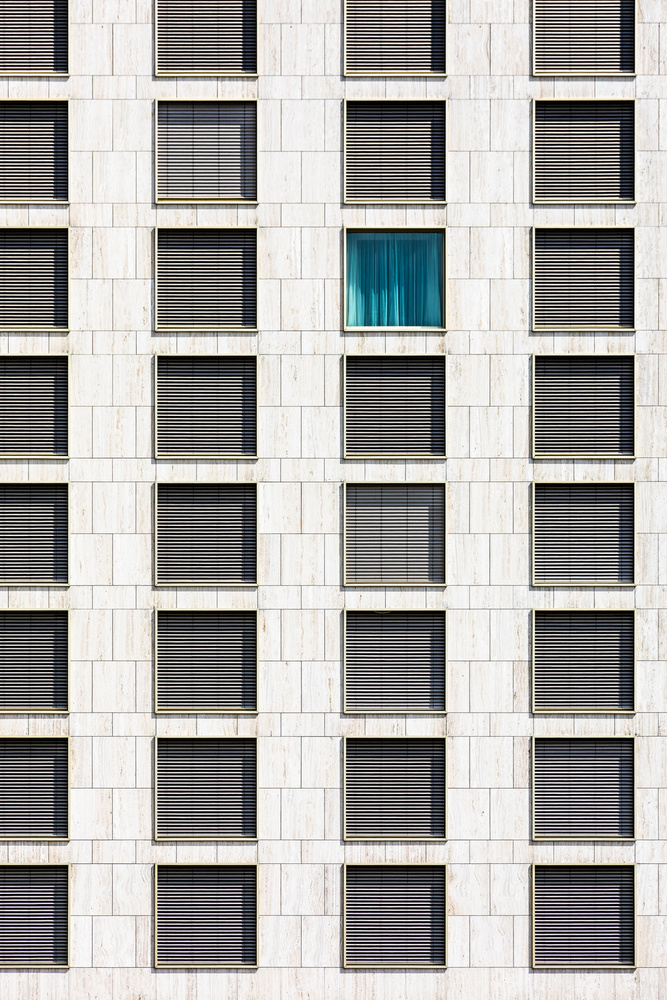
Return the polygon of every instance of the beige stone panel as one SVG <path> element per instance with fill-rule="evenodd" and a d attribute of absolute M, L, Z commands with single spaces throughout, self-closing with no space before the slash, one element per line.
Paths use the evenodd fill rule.
<path fill-rule="evenodd" d="M 97 787 L 112 788 L 117 787 L 121 788 L 134 787 L 136 778 L 135 757 L 135 740 L 131 737 L 112 737 L 93 738 L 93 785 Z"/>
<path fill-rule="evenodd" d="M 70 789 L 70 838 L 75 839 L 98 839 L 103 840 L 110 839 L 112 835 L 112 793 L 110 789 Z"/>
<path fill-rule="evenodd" d="M 487 660 L 489 656 L 489 613 L 484 610 L 464 610 L 454 609 L 449 612 L 448 619 L 448 657 L 453 660 Z"/>
<path fill-rule="evenodd" d="M 284 915 L 318 915 L 324 913 L 324 869 L 322 865 L 314 865 L 300 864 L 296 865 L 282 864 L 280 875 L 280 913 Z"/>
<path fill-rule="evenodd" d="M 113 833 L 114 839 L 149 839 L 152 834 L 152 809 L 151 790 L 147 789 L 123 788 L 113 788 Z"/>
<path fill-rule="evenodd" d="M 93 965 L 104 967 L 125 966 L 131 966 L 135 964 L 135 918 L 128 916 L 108 916 L 93 918 Z"/>
<path fill-rule="evenodd" d="M 341 930 L 341 922 L 339 917 L 333 916 L 304 916 L 302 920 L 302 965 L 307 968 L 338 967 L 340 963 L 341 942 L 340 938 Z"/>
<path fill-rule="evenodd" d="M 282 100 L 281 105 L 281 115 L 282 149 L 286 151 L 324 151 L 324 101 L 301 100 Z"/>
<path fill-rule="evenodd" d="M 451 788 L 448 792 L 448 837 L 452 840 L 489 840 L 489 792 L 487 788 L 481 789 L 459 789 Z"/>
<path fill-rule="evenodd" d="M 69 68 L 73 74 L 87 74 L 110 75 L 112 71 L 112 30 L 111 25 L 93 24 L 75 24 L 71 25 L 69 36 L 69 49 L 72 56 L 72 63 Z"/>
<path fill-rule="evenodd" d="M 449 124 L 448 148 L 455 151 L 486 150 L 490 148 L 489 142 L 490 136 L 490 109 L 489 102 L 485 100 L 450 100 L 448 104 Z"/>
<path fill-rule="evenodd" d="M 283 839 L 322 839 L 324 835 L 324 790 L 320 788 L 314 789 L 283 788 L 281 795 L 281 830 Z"/>
<path fill-rule="evenodd" d="M 136 522 L 136 486 L 132 483 L 94 483 L 91 490 L 93 501 L 91 512 L 92 516 L 92 530 L 96 533 L 125 533 L 134 531 Z"/>
<path fill-rule="evenodd" d="M 319 611 L 284 611 L 282 616 L 283 624 L 283 657 L 287 659 L 323 659 L 323 617 Z"/>
<path fill-rule="evenodd" d="M 301 158 L 299 154 L 294 152 L 264 152 L 259 159 L 260 180 L 262 185 L 262 199 L 269 203 L 279 203 L 283 202 L 292 203 L 301 201 Z"/>
<path fill-rule="evenodd" d="M 493 787 L 504 788 L 511 788 L 513 784 L 513 741 L 509 738 L 473 737 L 470 742 L 470 752 L 471 786 L 481 788 Z"/>
<path fill-rule="evenodd" d="M 489 914 L 489 866 L 480 864 L 449 864 L 448 869 L 448 880 L 449 912 L 456 915 Z"/>
<path fill-rule="evenodd" d="M 70 913 L 75 916 L 94 916 L 112 914 L 112 865 L 82 864 L 76 864 L 71 866 L 70 899 Z"/>
<path fill-rule="evenodd" d="M 485 584 L 489 582 L 489 544 L 487 535 L 478 534 L 468 535 L 449 535 L 447 557 L 448 579 L 453 585 L 469 584 L 474 585 Z"/>
<path fill-rule="evenodd" d="M 304 737 L 301 742 L 301 783 L 303 788 L 339 788 L 341 781 L 341 744 L 339 739 L 330 737 Z"/>
<path fill-rule="evenodd" d="M 513 921 L 511 917 L 497 916 L 472 916 L 470 922 L 471 938 L 474 944 L 471 948 L 471 964 L 478 967 L 491 966 L 510 966 L 513 962 Z"/>
<path fill-rule="evenodd" d="M 258 758 L 259 772 L 259 786 L 263 788 L 280 788 L 299 787 L 301 783 L 301 755 L 300 740 L 294 737 L 290 738 L 264 738 L 260 741 Z"/>
<path fill-rule="evenodd" d="M 266 228 L 261 231 L 261 242 L 260 271 L 262 279 L 297 279 L 301 277 L 301 232 L 297 228 Z"/>

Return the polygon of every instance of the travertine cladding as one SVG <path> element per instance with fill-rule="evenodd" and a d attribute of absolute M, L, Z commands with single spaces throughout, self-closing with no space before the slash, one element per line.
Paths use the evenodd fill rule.
<path fill-rule="evenodd" d="M 72 352 L 70 462 L 17 461 L 1 464 L 2 479 L 71 481 L 71 588 L 1 589 L 0 603 L 12 607 L 71 607 L 72 715 L 68 718 L 14 716 L 0 720 L 0 734 L 72 733 L 71 843 L 0 845 L 0 860 L 72 862 L 71 972 L 0 972 L 2 1000 L 256 1000 L 424 1000 L 658 998 L 667 994 L 667 743 L 667 355 L 661 355 L 667 303 L 667 194 L 667 76 L 667 48 L 658 0 L 639 1 L 638 76 L 634 79 L 532 79 L 529 0 L 449 0 L 448 79 L 342 79 L 341 0 L 260 0 L 260 79 L 154 79 L 152 6 L 149 0 L 72 0 L 70 80 L 2 79 L 0 98 L 71 98 L 70 207 L 0 207 L 1 225 L 72 225 L 70 336 L 1 336 L 2 352 Z M 638 861 L 638 972 L 529 972 L 529 863 L 536 861 Z M 637 843 L 633 844 L 530 844 L 528 742 L 532 734 L 638 734 Z M 531 224 L 637 225 L 637 335 L 529 334 L 529 237 Z M 635 462 L 529 461 L 529 372 L 531 352 L 628 352 L 637 350 L 638 456 Z M 638 624 L 637 716 L 530 717 L 529 708 L 529 610 L 533 607 L 634 607 Z M 341 843 L 341 736 L 445 733 L 449 736 L 449 841 L 443 845 Z M 449 866 L 448 971 L 341 971 L 341 863 L 345 861 L 446 861 Z M 343 335 L 341 328 L 342 225 L 448 225 L 449 331 L 445 336 Z M 529 493 L 533 480 L 637 479 L 638 582 L 636 589 L 530 589 Z M 152 227 L 259 224 L 260 334 L 155 336 L 152 331 Z M 448 462 L 341 462 L 341 355 L 345 352 L 448 352 Z M 164 734 L 260 735 L 259 844 L 155 844 L 152 840 L 152 737 Z M 530 207 L 531 97 L 637 97 L 637 207 Z M 152 971 L 153 862 L 260 862 L 260 969 L 256 971 Z M 345 97 L 448 97 L 448 207 L 342 207 L 341 101 Z M 449 608 L 448 717 L 344 717 L 341 713 L 341 612 L 344 608 Z M 156 717 L 152 712 L 152 613 L 158 608 L 255 608 L 260 608 L 260 714 L 255 716 Z M 449 489 L 448 589 L 341 588 L 341 483 L 345 480 L 443 480 Z M 259 353 L 260 460 L 159 463 L 152 459 L 153 353 Z M 153 206 L 153 103 L 157 98 L 259 98 L 259 207 Z M 154 481 L 259 481 L 259 589 L 152 588 L 152 495 Z"/>

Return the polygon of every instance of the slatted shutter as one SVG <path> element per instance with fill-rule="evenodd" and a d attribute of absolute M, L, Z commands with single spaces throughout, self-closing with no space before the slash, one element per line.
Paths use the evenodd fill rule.
<path fill-rule="evenodd" d="M 445 485 L 417 484 L 384 485 L 372 484 L 346 484 L 346 584 L 445 584 L 444 552 L 445 508 Z"/>
<path fill-rule="evenodd" d="M 228 712 L 256 710 L 257 636 L 257 612 L 217 611 L 158 611 L 157 616 L 156 645 L 157 693 L 157 710 L 175 712 Z"/>
<path fill-rule="evenodd" d="M 0 229 L 0 329 L 68 329 L 68 234 L 65 228 L 45 229 Z"/>
<path fill-rule="evenodd" d="M 255 865 L 161 865 L 156 865 L 156 966 L 255 966 L 257 962 L 257 872 Z"/>
<path fill-rule="evenodd" d="M 0 712 L 66 712 L 68 708 L 68 619 L 66 611 L 5 611 L 0 611 Z"/>
<path fill-rule="evenodd" d="M 173 457 L 203 455 L 226 455 L 253 456 L 257 453 L 256 384 L 256 357 L 201 357 L 157 356 L 156 361 L 156 428 L 158 457 Z"/>
<path fill-rule="evenodd" d="M 345 0 L 345 31 L 346 73 L 360 75 L 420 75 L 445 73 L 445 33 L 446 17 L 445 0 Z"/>
<path fill-rule="evenodd" d="M 157 201 L 256 200 L 256 158 L 257 154 L 256 101 L 159 101 L 157 107 Z"/>
<path fill-rule="evenodd" d="M 68 492 L 66 484 L 21 484 L 0 485 L 0 582 L 28 585 L 55 583 L 66 584 L 68 579 Z"/>
<path fill-rule="evenodd" d="M 634 231 L 628 228 L 582 229 L 536 229 L 534 235 L 534 329 L 592 329 L 609 330 L 634 328 Z"/>
<path fill-rule="evenodd" d="M 48 966 L 67 967 L 68 961 L 68 865 L 11 865 L 0 865 L 0 926 L 4 930 L 0 937 L 0 967 L 15 967 Z"/>
<path fill-rule="evenodd" d="M 345 148 L 346 202 L 445 202 L 445 103 L 441 101 L 346 101 Z"/>
<path fill-rule="evenodd" d="M 445 457 L 445 357 L 426 357 L 346 356 L 345 361 L 345 444 L 347 457 L 371 455 L 387 456 L 402 455 Z"/>
<path fill-rule="evenodd" d="M 156 839 L 194 839 L 198 840 L 256 838 L 257 754 L 255 739 L 182 738 L 158 738 L 156 750 Z"/>
<path fill-rule="evenodd" d="M 617 865 L 534 865 L 534 967 L 579 966 L 583 967 L 610 966 L 633 967 L 635 963 L 634 898 L 634 866 L 629 864 Z"/>
<path fill-rule="evenodd" d="M 634 579 L 634 485 L 625 483 L 578 484 L 550 484 L 536 483 L 534 487 L 534 579 L 537 584 L 632 584 Z"/>
<path fill-rule="evenodd" d="M 348 865 L 344 867 L 345 889 L 345 920 L 344 965 L 373 967 L 382 966 L 446 966 L 446 867 L 439 865 Z"/>
<path fill-rule="evenodd" d="M 157 484 L 157 562 L 156 583 L 166 585 L 188 583 L 194 586 L 205 584 L 253 584 L 257 582 L 256 501 L 256 484 Z"/>
<path fill-rule="evenodd" d="M 18 457 L 24 455 L 66 456 L 68 424 L 68 365 L 66 356 L 33 357 L 23 356 L 0 356 L 0 454 Z"/>
<path fill-rule="evenodd" d="M 635 13 L 633 0 L 568 0 L 535 0 L 534 13 L 534 58 L 536 74 L 566 75 L 597 74 L 633 74 L 635 69 Z"/>
<path fill-rule="evenodd" d="M 220 76 L 246 74 L 254 75 L 257 71 L 257 17 L 256 0 L 156 0 L 157 42 L 157 75 L 171 75 Z"/>
<path fill-rule="evenodd" d="M 631 712 L 634 708 L 634 611 L 553 611 L 534 611 L 534 712 Z"/>
<path fill-rule="evenodd" d="M 0 101 L 0 201 L 18 202 L 29 201 L 68 201 L 68 106 L 66 101 L 22 101 Z"/>
<path fill-rule="evenodd" d="M 68 738 L 21 738 L 0 738 L 0 839 L 68 839 Z"/>
<path fill-rule="evenodd" d="M 68 67 L 68 0 L 16 0 L 0 4 L 0 74 L 33 75 L 66 74 Z"/>
<path fill-rule="evenodd" d="M 156 285 L 158 329 L 197 329 L 256 328 L 257 270 L 256 230 L 252 229 L 162 229 L 157 232 L 157 274 Z"/>

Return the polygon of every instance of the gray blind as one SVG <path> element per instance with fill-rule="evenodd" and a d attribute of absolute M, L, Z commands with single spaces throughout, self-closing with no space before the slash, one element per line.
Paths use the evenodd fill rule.
<path fill-rule="evenodd" d="M 68 235 L 66 229 L 54 228 L 50 229 L 5 229 L 0 231 L 0 328 L 68 328 Z"/>
<path fill-rule="evenodd" d="M 393 965 L 444 965 L 446 950 L 446 868 L 439 865 L 346 865 L 345 872 L 346 906 L 345 925 L 345 964 L 364 966 Z"/>
<path fill-rule="evenodd" d="M 17 455 L 33 454 L 67 456 L 68 411 L 68 365 L 66 356 L 33 357 L 27 356 L 2 356 L 0 360 L 0 454 Z"/>
<path fill-rule="evenodd" d="M 196 585 L 206 583 L 255 583 L 257 578 L 256 555 L 256 484 L 157 484 L 157 582 L 164 584 L 186 582 Z"/>
<path fill-rule="evenodd" d="M 445 456 L 445 361 L 443 357 L 387 357 L 381 356 L 351 357 L 345 358 L 346 392 L 346 422 L 345 431 L 347 455 L 422 455 Z"/>
<path fill-rule="evenodd" d="M 397 611 L 384 613 L 347 610 L 345 620 L 345 710 L 359 712 L 443 712 L 445 707 L 445 612 Z"/>
<path fill-rule="evenodd" d="M 256 357 L 197 357 L 157 356 L 156 422 L 158 456 L 207 454 L 255 455 L 257 451 L 256 404 Z"/>
<path fill-rule="evenodd" d="M 534 360 L 534 450 L 536 456 L 561 455 L 632 455 L 634 451 L 634 358 L 630 356 L 566 356 L 537 356 Z"/>
<path fill-rule="evenodd" d="M 66 484 L 0 484 L 0 581 L 28 584 L 47 583 L 67 583 L 68 569 L 68 505 Z"/>
<path fill-rule="evenodd" d="M 364 75 L 445 73 L 445 31 L 446 19 L 445 0 L 345 0 L 346 51 L 346 72 Z"/>
<path fill-rule="evenodd" d="M 634 870 L 632 865 L 534 865 L 534 966 L 554 967 L 561 965 L 599 966 L 604 965 L 633 966 L 634 960 Z"/>
<path fill-rule="evenodd" d="M 156 949 L 158 966 L 256 965 L 257 961 L 256 922 L 257 918 L 257 873 L 254 865 L 156 865 Z"/>
<path fill-rule="evenodd" d="M 157 72 L 174 75 L 183 74 L 220 75 L 257 72 L 256 0 L 156 0 L 157 33 Z"/>
<path fill-rule="evenodd" d="M 0 927 L 4 928 L 0 940 L 0 966 L 67 966 L 68 960 L 68 865 L 0 865 Z"/>
<path fill-rule="evenodd" d="M 634 706 L 634 611 L 555 611 L 541 610 L 534 612 L 534 702 L 535 710 L 560 712 L 579 711 L 632 711 Z"/>
<path fill-rule="evenodd" d="M 534 311 L 535 327 L 540 329 L 590 327 L 603 329 L 634 328 L 634 230 L 627 228 L 598 229 L 583 228 L 579 229 L 535 229 L 534 296 Z"/>
<path fill-rule="evenodd" d="M 16 839 L 50 837 L 66 838 L 68 834 L 68 747 L 66 738 L 0 738 L 0 772 L 2 776 L 0 783 L 0 837 Z"/>
<path fill-rule="evenodd" d="M 634 834 L 634 751 L 632 739 L 617 739 L 537 738 L 534 742 L 534 794 L 533 815 L 535 836 L 557 840 L 561 838 L 632 838 Z"/>
<path fill-rule="evenodd" d="M 346 175 L 345 201 L 373 202 L 378 201 L 445 201 L 445 103 L 441 101 L 348 101 L 346 107 L 345 159 Z"/>
<path fill-rule="evenodd" d="M 68 5 L 66 0 L 7 0 L 0 7 L 0 73 L 17 73 L 67 73 Z"/>
<path fill-rule="evenodd" d="M 535 0 L 534 12 L 535 22 L 535 72 L 549 74 L 634 73 L 634 20 L 635 16 L 633 0 Z"/>
<path fill-rule="evenodd" d="M 256 199 L 256 155 L 257 151 L 256 106 L 255 101 L 159 101 L 157 108 L 157 140 L 158 144 L 157 189 L 159 199 L 184 200 L 221 200 Z"/>
<path fill-rule="evenodd" d="M 445 576 L 444 558 L 445 490 L 443 485 L 418 484 L 404 485 L 346 484 L 346 583 L 421 583 L 444 584 Z"/>
<path fill-rule="evenodd" d="M 632 584 L 634 577 L 634 501 L 632 484 L 535 484 L 535 504 L 534 561 L 536 582 L 587 582 Z"/>
<path fill-rule="evenodd" d="M 157 235 L 157 327 L 162 328 L 239 328 L 256 326 L 257 247 L 256 230 L 240 229 L 203 229 L 160 229 Z"/>
<path fill-rule="evenodd" d="M 44 200 L 68 200 L 68 107 L 66 101 L 21 101 L 0 101 L 0 200 Z"/>
<path fill-rule="evenodd" d="M 68 620 L 66 611 L 13 611 L 0 611 L 0 711 L 11 712 L 26 711 L 39 712 L 55 711 L 66 712 L 68 707 Z"/>

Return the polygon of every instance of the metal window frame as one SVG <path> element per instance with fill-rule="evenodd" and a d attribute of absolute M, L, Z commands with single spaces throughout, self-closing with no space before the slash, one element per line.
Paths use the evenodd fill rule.
<path fill-rule="evenodd" d="M 414 78 L 424 77 L 429 78 L 443 79 L 447 76 L 449 61 L 449 3 L 444 0 L 444 15 L 445 21 L 444 48 L 445 68 L 443 72 L 426 71 L 422 72 L 389 71 L 382 73 L 355 72 L 347 69 L 348 27 L 348 2 L 344 0 L 343 5 L 343 23 L 342 27 L 343 45 L 343 58 L 342 73 L 343 77 L 362 78 L 366 77 L 375 78 L 407 77 Z"/>
<path fill-rule="evenodd" d="M 565 69 L 538 70 L 536 65 L 537 43 L 537 0 L 532 0 L 532 31 L 531 36 L 532 50 L 531 69 L 533 77 L 617 77 L 634 79 L 637 75 L 637 57 L 638 53 L 637 40 L 637 28 L 638 24 L 637 11 L 637 0 L 633 1 L 634 23 L 634 31 L 633 62 L 634 68 L 633 72 L 619 71 L 604 71 L 598 70 L 576 71 Z"/>
<path fill-rule="evenodd" d="M 64 104 L 67 110 L 67 181 L 68 195 L 67 199 L 47 198 L 0 198 L 0 204 L 12 204 L 21 205 L 25 204 L 34 205 L 44 204 L 70 206 L 69 192 L 70 158 L 71 149 L 70 144 L 71 131 L 69 125 L 69 97 L 57 98 L 21 98 L 15 99 L 11 98 L 1 99 L 0 104 L 40 104 L 44 103 L 53 104 Z M 63 77 L 67 74 L 58 74 L 52 73 L 51 76 Z M 28 75 L 27 73 L 12 74 L 10 75 L 24 76 Z M 0 72 L 0 76 L 7 76 L 11 74 Z M 29 74 L 34 76 L 38 74 Z"/>
<path fill-rule="evenodd" d="M 71 874 L 72 864 L 68 862 L 58 862 L 36 863 L 24 862 L 16 863 L 10 862 L 0 864 L 0 868 L 65 868 L 67 872 L 67 926 L 66 931 L 67 953 L 67 960 L 66 964 L 22 963 L 0 963 L 0 968 L 5 969 L 70 969 L 70 942 L 71 920 Z"/>
<path fill-rule="evenodd" d="M 0 70 L 0 77 L 29 77 L 33 78 L 38 77 L 67 79 L 70 75 L 70 44 L 72 23 L 71 18 L 70 3 L 66 0 L 67 39 L 66 52 L 67 70 L 63 72 L 62 71 L 44 70 L 35 71 L 21 70 Z"/>
<path fill-rule="evenodd" d="M 31 741 L 48 740 L 57 740 L 64 741 L 67 749 L 67 832 L 66 836 L 24 834 L 0 835 L 0 842 L 8 843 L 17 842 L 31 842 L 66 843 L 70 841 L 71 787 L 71 738 L 69 734 L 39 734 L 35 735 L 31 734 L 22 735 L 12 734 L 8 735 L 2 734 L 0 738 L 0 743 L 11 740 L 27 740 Z"/>
<path fill-rule="evenodd" d="M 66 454 L 61 454 L 49 452 L 0 452 L 0 459 L 8 460 L 21 459 L 47 459 L 57 461 L 68 461 L 70 457 L 69 452 L 69 431 L 71 423 L 71 394 L 70 390 L 71 380 L 71 354 L 59 352 L 46 353 L 42 352 L 34 354 L 4 354 L 0 360 L 13 359 L 30 360 L 34 358 L 46 358 L 51 359 L 63 357 L 67 359 L 67 442 L 68 446 Z"/>
<path fill-rule="evenodd" d="M 8 579 L 0 579 L 0 585 L 21 588 L 49 587 L 68 588 L 71 584 L 70 578 L 71 556 L 70 519 L 70 481 L 60 481 L 48 480 L 43 482 L 29 480 L 0 480 L 0 488 L 7 486 L 20 486 L 33 487 L 37 486 L 52 487 L 66 487 L 67 505 L 67 580 L 63 581 L 43 580 L 19 581 Z"/>
<path fill-rule="evenodd" d="M 257 79 L 259 75 L 261 37 L 259 11 L 259 3 L 256 3 L 255 32 L 256 71 L 252 73 L 237 71 L 211 72 L 195 70 L 161 71 L 159 67 L 159 0 L 153 0 L 153 13 L 154 31 L 153 35 L 154 49 L 154 76 L 168 78 L 186 77 L 193 78 L 238 78 Z"/>
<path fill-rule="evenodd" d="M 18 324 L 4 325 L 0 324 L 0 331 L 9 331 L 22 333 L 26 332 L 37 331 L 44 333 L 69 333 L 71 329 L 70 322 L 71 287 L 72 278 L 71 271 L 71 225 L 60 225 L 52 226 L 44 225 L 34 226 L 30 225 L 26 226 L 14 225 L 16 226 L 0 226 L 0 234 L 7 231 L 20 231 L 24 233 L 29 233 L 33 231 L 50 232 L 63 231 L 67 233 L 67 322 L 66 326 L 30 325 L 22 325 Z M 59 202 L 54 204 L 68 204 Z"/>

